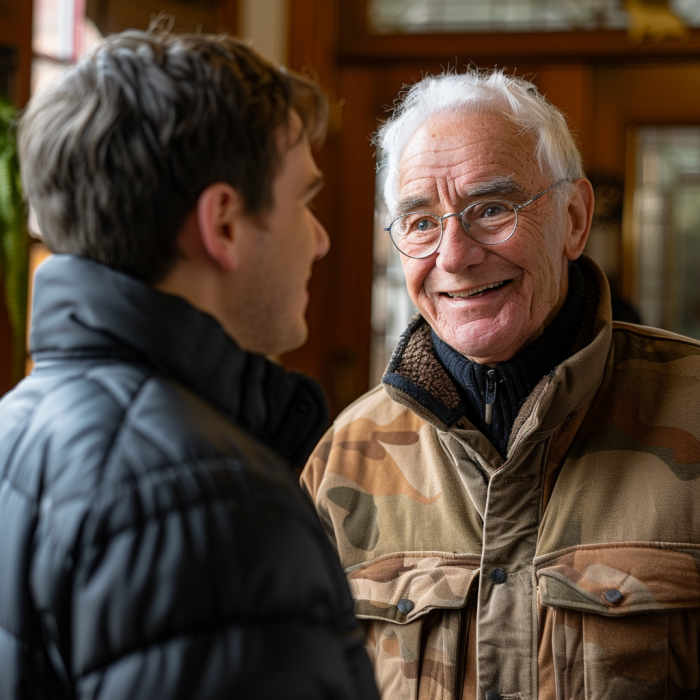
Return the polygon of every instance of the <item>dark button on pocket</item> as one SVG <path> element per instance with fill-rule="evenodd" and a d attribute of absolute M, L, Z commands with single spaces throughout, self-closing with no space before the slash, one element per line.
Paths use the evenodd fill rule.
<path fill-rule="evenodd" d="M 501 694 L 497 691 L 492 689 L 493 690 L 488 690 L 486 693 L 486 700 L 502 700 L 502 698 Z"/>
<path fill-rule="evenodd" d="M 501 584 L 505 582 L 507 577 L 506 572 L 500 568 L 496 568 L 490 571 L 490 578 L 493 582 L 497 584 Z"/>
<path fill-rule="evenodd" d="M 609 589 L 604 593 L 604 597 L 606 601 L 612 605 L 618 604 L 623 598 L 623 594 L 617 589 Z"/>
<path fill-rule="evenodd" d="M 403 614 L 407 614 L 411 612 L 414 608 L 414 604 L 411 600 L 403 598 L 399 601 L 397 605 L 398 610 Z"/>

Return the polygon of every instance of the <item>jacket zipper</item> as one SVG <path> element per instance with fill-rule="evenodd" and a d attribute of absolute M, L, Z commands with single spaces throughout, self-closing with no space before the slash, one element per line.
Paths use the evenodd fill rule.
<path fill-rule="evenodd" d="M 494 369 L 490 369 L 486 372 L 487 378 L 487 390 L 485 400 L 485 414 L 484 416 L 486 425 L 491 425 L 493 418 L 493 408 L 496 398 L 497 383 L 496 380 L 496 374 Z"/>

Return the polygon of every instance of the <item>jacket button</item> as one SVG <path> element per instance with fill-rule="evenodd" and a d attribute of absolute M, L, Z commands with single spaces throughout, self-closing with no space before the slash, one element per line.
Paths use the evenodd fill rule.
<path fill-rule="evenodd" d="M 503 569 L 499 568 L 495 568 L 490 572 L 489 576 L 492 581 L 497 584 L 501 584 L 505 582 L 507 577 L 506 573 Z"/>
<path fill-rule="evenodd" d="M 502 700 L 502 697 L 500 693 L 496 690 L 491 689 L 487 691 L 485 696 L 486 700 Z"/>
<path fill-rule="evenodd" d="M 414 608 L 414 604 L 411 600 L 403 598 L 399 601 L 397 605 L 398 610 L 403 614 L 407 614 L 411 612 Z"/>
<path fill-rule="evenodd" d="M 619 603 L 623 599 L 623 594 L 617 589 L 609 589 L 604 593 L 604 597 L 606 601 L 612 605 Z"/>

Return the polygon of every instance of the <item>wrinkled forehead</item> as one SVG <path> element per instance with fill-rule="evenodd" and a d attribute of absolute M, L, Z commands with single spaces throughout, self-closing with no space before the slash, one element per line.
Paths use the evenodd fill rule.
<path fill-rule="evenodd" d="M 419 188 L 427 186 L 432 181 L 446 181 L 459 188 L 460 183 L 465 187 L 492 179 L 509 177 L 524 185 L 529 182 L 538 181 L 542 176 L 535 153 L 536 140 L 533 134 L 523 133 L 522 129 L 508 117 L 498 112 L 474 114 L 455 112 L 447 112 L 434 115 L 424 122 L 407 141 L 400 158 L 398 171 L 399 177 L 398 187 L 400 196 L 404 196 L 406 188 Z"/>

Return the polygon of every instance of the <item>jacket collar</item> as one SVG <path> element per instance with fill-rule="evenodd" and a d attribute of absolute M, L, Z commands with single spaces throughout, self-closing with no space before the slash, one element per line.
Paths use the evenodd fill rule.
<path fill-rule="evenodd" d="M 545 431 L 554 430 L 569 413 L 583 405 L 594 393 L 601 381 L 605 362 L 612 341 L 612 317 L 609 288 L 604 274 L 597 264 L 585 255 L 580 258 L 579 264 L 586 286 L 586 303 L 582 325 L 573 347 L 571 356 L 540 382 L 521 409 L 513 428 L 511 441 L 527 418 L 531 430 Z M 446 431 L 454 426 L 461 427 L 464 411 L 460 397 L 451 379 L 438 359 L 432 343 L 431 328 L 420 315 L 415 315 L 394 351 L 382 380 L 385 390 L 392 399 L 404 405 L 439 430 Z M 544 400 L 538 401 L 548 387 Z"/>
<path fill-rule="evenodd" d="M 55 255 L 40 266 L 35 277 L 30 340 L 31 353 L 37 364 L 50 360 L 113 358 L 145 365 L 180 382 L 215 406 L 296 465 L 302 465 L 325 429 L 328 419 L 328 409 L 322 390 L 313 380 L 299 373 L 290 372 L 260 356 L 242 351 L 215 319 L 180 298 L 155 290 L 135 279 L 90 260 L 70 255 Z"/>

